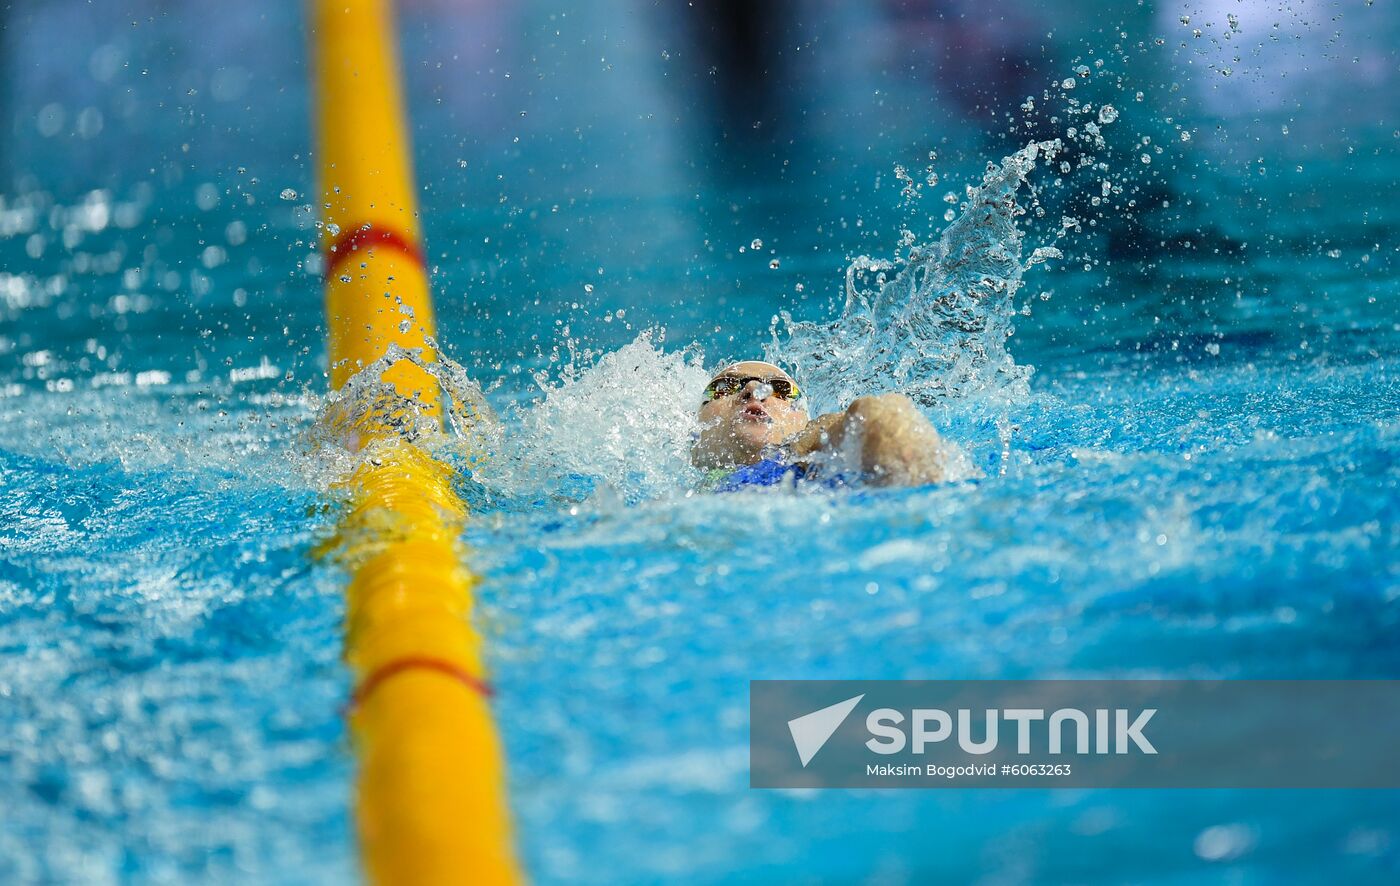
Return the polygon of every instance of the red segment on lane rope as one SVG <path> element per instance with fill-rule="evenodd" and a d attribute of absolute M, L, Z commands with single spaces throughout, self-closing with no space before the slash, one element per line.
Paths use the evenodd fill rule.
<path fill-rule="evenodd" d="M 380 227 L 370 224 L 364 224 L 345 231 L 334 240 L 329 247 L 325 276 L 328 281 L 343 262 L 347 261 L 359 250 L 377 246 L 383 246 L 398 251 L 422 267 L 425 262 L 421 249 L 418 244 L 393 228 Z"/>
<path fill-rule="evenodd" d="M 442 674 L 451 678 L 489 699 L 494 695 L 494 690 L 488 683 L 453 663 L 439 658 L 421 656 L 410 656 L 391 661 L 378 668 L 363 680 L 355 691 L 348 706 L 349 712 L 358 708 L 379 685 L 396 675 L 411 670 L 427 670 Z"/>

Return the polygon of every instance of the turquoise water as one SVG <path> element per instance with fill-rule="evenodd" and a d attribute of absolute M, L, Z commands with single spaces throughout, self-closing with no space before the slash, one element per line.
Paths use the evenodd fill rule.
<path fill-rule="evenodd" d="M 461 484 L 477 509 L 466 536 L 478 571 L 521 853 L 539 882 L 1121 882 L 1393 881 L 1400 868 L 1400 801 L 1393 792 L 1099 791 L 759 792 L 747 789 L 747 681 L 762 678 L 1400 677 L 1400 446 L 1397 74 L 1400 16 L 1380 5 L 1305 3 L 1283 13 L 1162 7 L 1118 23 L 1081 5 L 1029 5 L 1016 20 L 979 21 L 956 3 L 927 31 L 877 5 L 791 15 L 782 89 L 719 109 L 723 92 L 682 24 L 618 5 L 492 11 L 407 3 L 402 28 L 443 348 L 481 383 L 504 424 L 493 462 Z M 210 19 L 135 3 L 74 18 L 57 2 L 7 12 L 5 186 L 0 221 L 0 880 L 27 882 L 341 882 L 354 877 L 352 750 L 339 712 L 349 686 L 340 662 L 341 577 L 308 555 L 333 522 L 320 491 L 338 463 L 312 444 L 325 383 L 300 9 L 252 3 Z M 979 475 L 934 489 L 693 496 L 682 449 L 703 366 L 768 350 L 802 368 L 822 402 L 897 384 L 910 389 Z M 1014 190 L 1025 215 L 944 233 L 984 171 L 1034 138 L 1074 145 Z M 938 304 L 937 275 L 889 288 L 847 267 L 884 262 L 948 272 L 947 245 L 967 249 L 1004 284 L 971 304 Z M 1102 148 L 1081 136 L 1110 103 Z M 1052 241 L 1064 257 L 1020 267 Z M 939 86 L 962 70 L 986 89 Z M 953 330 L 942 311 L 964 308 L 973 321 Z M 831 344 L 869 347 L 833 361 Z"/>

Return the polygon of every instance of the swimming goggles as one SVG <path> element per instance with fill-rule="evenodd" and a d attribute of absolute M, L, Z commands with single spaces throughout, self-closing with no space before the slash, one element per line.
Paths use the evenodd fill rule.
<path fill-rule="evenodd" d="M 752 376 L 720 375 L 712 380 L 705 389 L 704 402 L 730 396 L 744 390 L 750 382 L 759 382 L 761 386 L 767 386 L 775 397 L 784 400 L 795 400 L 801 396 L 800 389 L 792 380 L 781 376 L 767 378 Z"/>

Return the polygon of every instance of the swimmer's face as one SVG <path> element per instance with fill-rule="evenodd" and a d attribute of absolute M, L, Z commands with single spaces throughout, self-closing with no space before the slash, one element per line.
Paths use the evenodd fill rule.
<path fill-rule="evenodd" d="M 698 412 L 702 431 L 692 453 L 692 463 L 701 468 L 724 468 L 758 462 L 765 446 L 780 443 L 806 426 L 809 417 L 800 399 L 783 397 L 774 388 L 795 387 L 790 377 L 770 364 L 758 361 L 735 363 L 721 371 L 712 383 L 719 382 L 719 394 L 703 404 Z"/>

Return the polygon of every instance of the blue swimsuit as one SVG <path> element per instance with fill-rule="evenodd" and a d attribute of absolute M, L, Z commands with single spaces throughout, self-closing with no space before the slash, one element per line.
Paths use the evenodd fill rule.
<path fill-rule="evenodd" d="M 783 482 L 789 477 L 794 481 L 804 480 L 808 472 L 804 464 L 788 464 L 776 458 L 766 458 L 756 463 L 740 468 L 723 477 L 713 489 L 714 492 L 733 492 L 749 487 L 773 486 Z"/>
<path fill-rule="evenodd" d="M 708 491 L 717 492 L 735 492 L 750 488 L 776 486 L 782 484 L 812 484 L 829 489 L 848 487 L 861 481 L 859 475 L 842 472 L 828 475 L 805 464 L 792 464 L 779 457 L 767 457 L 755 463 L 727 473 L 717 470 Z"/>

